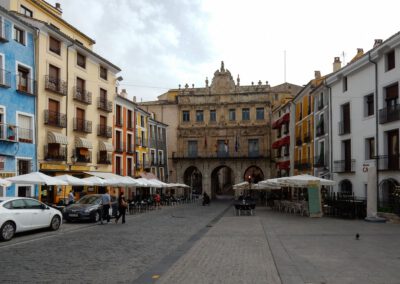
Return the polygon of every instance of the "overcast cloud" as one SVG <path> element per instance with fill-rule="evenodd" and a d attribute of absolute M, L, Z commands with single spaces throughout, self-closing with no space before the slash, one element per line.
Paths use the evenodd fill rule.
<path fill-rule="evenodd" d="M 123 79 L 120 88 L 126 88 L 130 96 L 135 96 L 143 101 L 152 100 L 169 89 L 187 83 L 202 88 L 207 75 L 211 81 L 214 71 L 218 69 L 222 59 L 234 78 L 240 73 L 241 84 L 250 84 L 259 80 L 275 85 L 283 83 L 286 75 L 286 81 L 301 85 L 306 84 L 314 75 L 314 70 L 320 70 L 323 75 L 332 71 L 332 64 L 334 56 L 340 56 L 342 61 L 347 62 L 355 55 L 357 47 L 368 51 L 372 46 L 375 38 L 386 39 L 398 31 L 400 24 L 397 10 L 388 7 L 397 7 L 396 1 L 385 1 L 381 4 L 370 5 L 364 1 L 356 0 L 350 1 L 284 0 L 276 1 L 254 0 L 238 1 L 220 0 L 47 0 L 53 4 L 59 1 L 63 10 L 63 18 L 97 41 L 94 50 L 121 68 Z M 286 74 L 284 70 L 284 56 L 286 50 Z"/>

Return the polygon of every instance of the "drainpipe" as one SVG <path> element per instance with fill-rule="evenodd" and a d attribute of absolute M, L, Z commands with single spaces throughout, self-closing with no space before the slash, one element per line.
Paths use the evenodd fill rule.
<path fill-rule="evenodd" d="M 35 59 L 39 58 L 39 50 L 40 52 L 39 44 L 39 40 L 40 32 L 37 28 L 35 31 L 34 41 L 35 43 L 33 48 L 35 49 L 34 52 L 34 56 L 35 56 L 34 60 L 35 64 L 35 76 L 33 77 L 37 78 L 39 73 L 39 65 L 37 60 Z M 37 130 L 39 126 L 38 109 L 38 89 L 35 85 L 34 108 L 35 122 Z M 35 131 L 35 148 L 36 166 L 35 171 L 39 171 L 40 167 L 39 168 L 38 151 L 38 131 Z"/>
<path fill-rule="evenodd" d="M 71 43 L 67 46 L 66 57 L 66 77 L 67 75 L 66 84 L 67 89 L 66 102 L 66 115 L 67 119 L 66 124 L 66 137 L 68 137 L 68 109 L 69 103 L 68 101 L 69 97 L 68 93 L 69 95 L 69 48 L 75 44 Z M 71 159 L 71 157 L 69 157 L 68 148 L 68 144 L 67 146 L 67 152 L 66 150 L 67 156 L 67 162 L 68 164 L 68 159 Z"/>
<path fill-rule="evenodd" d="M 324 80 L 324 85 L 329 91 L 328 90 L 328 95 L 329 109 L 328 107 L 329 115 L 329 149 L 330 155 L 329 168 L 329 177 L 332 178 L 333 178 L 333 150 L 332 143 L 333 139 L 332 134 L 332 90 L 330 86 L 326 84 L 326 80 Z"/>
<path fill-rule="evenodd" d="M 375 99 L 374 97 L 375 105 L 375 141 L 376 153 L 374 158 L 376 163 L 375 167 L 376 173 L 377 200 L 377 208 L 379 208 L 379 169 L 378 165 L 379 159 L 378 161 L 379 145 L 379 136 L 378 129 L 379 125 L 378 118 L 378 71 L 377 62 L 371 60 L 371 52 L 368 52 L 368 59 L 373 65 L 374 63 L 375 75 Z"/>

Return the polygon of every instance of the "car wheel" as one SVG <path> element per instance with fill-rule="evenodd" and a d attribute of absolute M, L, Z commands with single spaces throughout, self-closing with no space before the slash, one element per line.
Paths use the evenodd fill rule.
<path fill-rule="evenodd" d="M 61 218 L 57 215 L 53 217 L 51 221 L 50 228 L 50 229 L 54 231 L 58 230 L 61 224 Z"/>
<path fill-rule="evenodd" d="M 5 223 L 4 223 L 0 229 L 0 240 L 4 241 L 8 241 L 11 240 L 15 233 L 16 227 L 15 229 L 15 224 L 9 221 Z"/>
<path fill-rule="evenodd" d="M 95 212 L 92 219 L 93 222 L 99 222 L 100 220 L 100 215 L 98 211 L 95 211 Z"/>

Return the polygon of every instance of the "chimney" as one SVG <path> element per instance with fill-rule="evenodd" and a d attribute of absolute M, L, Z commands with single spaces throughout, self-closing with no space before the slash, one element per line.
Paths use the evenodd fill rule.
<path fill-rule="evenodd" d="M 136 96 L 133 96 L 132 101 L 136 103 Z"/>
<path fill-rule="evenodd" d="M 333 68 L 333 72 L 335 72 L 339 70 L 340 68 L 341 70 L 341 64 L 340 57 L 334 57 Z"/>
<path fill-rule="evenodd" d="M 61 4 L 59 3 L 55 3 L 55 8 L 60 11 L 61 11 Z"/>
<path fill-rule="evenodd" d="M 320 79 L 321 77 L 321 72 L 319 71 L 314 71 L 314 75 L 315 79 Z"/>
<path fill-rule="evenodd" d="M 364 53 L 363 48 L 357 48 L 357 55 L 363 55 Z"/>
<path fill-rule="evenodd" d="M 383 40 L 381 39 L 375 39 L 374 42 L 373 48 L 374 48 L 382 44 Z"/>
<path fill-rule="evenodd" d="M 121 94 L 120 92 L 120 96 L 124 97 L 122 98 L 127 98 L 127 94 L 126 89 L 122 89 Z"/>

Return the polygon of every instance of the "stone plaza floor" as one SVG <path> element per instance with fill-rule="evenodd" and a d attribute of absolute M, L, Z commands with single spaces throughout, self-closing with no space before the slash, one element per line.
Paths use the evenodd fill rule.
<path fill-rule="evenodd" d="M 360 220 L 348 220 L 328 218 L 310 218 L 277 212 L 264 208 L 257 208 L 256 216 L 234 216 L 233 211 L 227 211 L 223 217 L 184 255 L 161 277 L 157 283 L 315 283 L 400 283 L 400 224 L 386 224 L 370 223 Z M 357 241 L 355 236 L 358 232 L 361 238 Z"/>

